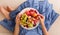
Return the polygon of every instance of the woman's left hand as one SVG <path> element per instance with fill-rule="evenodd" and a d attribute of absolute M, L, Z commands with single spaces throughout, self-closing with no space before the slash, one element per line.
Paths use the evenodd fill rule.
<path fill-rule="evenodd" d="M 40 24 L 44 24 L 45 17 L 44 17 L 41 13 L 39 17 L 40 19 Z"/>
<path fill-rule="evenodd" d="M 20 19 L 18 18 L 20 18 L 18 14 L 16 17 L 15 23 L 16 22 L 17 25 L 20 25 Z"/>

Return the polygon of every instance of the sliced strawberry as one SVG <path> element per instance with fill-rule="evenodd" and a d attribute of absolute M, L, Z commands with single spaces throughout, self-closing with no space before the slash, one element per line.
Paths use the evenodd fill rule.
<path fill-rule="evenodd" d="M 28 11 L 25 13 L 29 16 L 30 16 L 30 12 Z"/>
<path fill-rule="evenodd" d="M 31 16 L 35 13 L 34 12 L 30 12 Z"/>
<path fill-rule="evenodd" d="M 34 10 L 35 13 L 38 13 L 36 12 L 38 11 Z"/>
<path fill-rule="evenodd" d="M 34 10 L 30 9 L 29 12 L 34 12 Z"/>
<path fill-rule="evenodd" d="M 30 12 L 34 12 L 37 13 L 36 10 L 30 9 L 29 13 Z"/>

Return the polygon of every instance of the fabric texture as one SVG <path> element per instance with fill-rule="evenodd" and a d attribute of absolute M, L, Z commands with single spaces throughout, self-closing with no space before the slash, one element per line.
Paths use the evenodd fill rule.
<path fill-rule="evenodd" d="M 15 24 L 15 20 L 16 16 L 19 12 L 25 8 L 29 7 L 37 9 L 39 12 L 41 14 L 45 16 L 45 22 L 44 22 L 47 29 L 48 31 L 50 27 L 57 18 L 57 17 L 60 15 L 56 13 L 52 8 L 52 4 L 48 3 L 48 0 L 41 1 L 37 0 L 28 0 L 26 1 L 20 5 L 17 9 L 11 12 L 10 15 L 11 20 L 7 20 L 6 17 L 4 20 L 0 21 L 0 24 L 9 30 L 13 32 L 14 30 Z M 42 29 L 40 24 L 38 27 L 32 30 L 26 30 L 21 27 L 20 30 L 20 35 L 43 35 Z"/>

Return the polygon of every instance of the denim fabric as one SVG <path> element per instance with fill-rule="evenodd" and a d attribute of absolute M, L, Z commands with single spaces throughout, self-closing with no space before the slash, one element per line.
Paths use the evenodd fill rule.
<path fill-rule="evenodd" d="M 12 20 L 3 19 L 5 20 L 0 21 L 1 26 L 2 25 L 9 30 L 13 32 L 14 31 L 15 23 L 15 18 L 18 13 L 25 8 L 29 7 L 37 9 L 39 12 L 41 14 L 45 16 L 45 22 L 44 22 L 47 29 L 48 31 L 50 27 L 57 18 L 57 17 L 60 15 L 56 13 L 52 8 L 52 4 L 48 3 L 48 0 L 41 1 L 37 0 L 28 0 L 26 1 L 20 5 L 17 9 L 13 11 L 9 14 L 11 19 Z M 43 35 L 42 29 L 40 24 L 38 27 L 32 30 L 26 30 L 21 27 L 20 30 L 20 35 Z"/>

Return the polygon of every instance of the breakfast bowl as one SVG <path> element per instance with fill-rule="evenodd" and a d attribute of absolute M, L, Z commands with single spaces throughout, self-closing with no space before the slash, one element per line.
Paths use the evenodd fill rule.
<path fill-rule="evenodd" d="M 39 24 L 39 16 L 40 16 L 38 11 L 36 9 L 32 8 L 26 8 L 24 9 L 16 15 L 19 16 L 19 22 L 21 23 L 19 23 L 21 27 L 27 30 L 31 30 L 36 28 Z M 17 17 L 16 16 L 16 18 L 17 18 Z"/>

